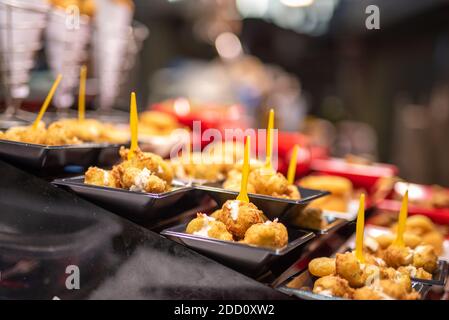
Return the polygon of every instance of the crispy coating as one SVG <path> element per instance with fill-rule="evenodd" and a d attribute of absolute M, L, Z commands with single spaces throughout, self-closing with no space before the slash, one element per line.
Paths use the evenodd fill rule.
<path fill-rule="evenodd" d="M 110 172 L 110 171 L 105 170 L 95 167 L 89 167 L 85 174 L 85 178 L 84 183 L 93 185 L 111 187 L 115 188 L 120 187 L 120 183 L 117 180 Z"/>
<path fill-rule="evenodd" d="M 383 253 L 383 258 L 389 267 L 397 268 L 401 266 L 406 266 L 411 264 L 413 260 L 413 250 L 407 247 L 402 247 L 394 245 L 390 245 Z"/>
<path fill-rule="evenodd" d="M 164 180 L 170 185 L 172 181 L 173 177 L 173 171 L 171 165 L 160 156 L 152 153 L 147 152 L 143 152 L 139 149 L 135 151 L 136 155 L 130 161 L 128 158 L 129 149 L 125 148 L 122 146 L 119 152 L 123 160 L 120 164 L 116 166 L 119 173 L 121 176 L 125 172 L 128 167 L 134 167 L 140 169 L 147 169 L 159 177 Z"/>
<path fill-rule="evenodd" d="M 194 153 L 190 156 L 180 157 L 176 159 L 171 159 L 171 164 L 175 173 L 176 177 L 183 179 L 201 179 L 209 181 L 213 181 L 222 180 L 224 177 L 224 169 L 222 163 L 216 163 L 210 159 L 206 161 L 201 153 Z"/>
<path fill-rule="evenodd" d="M 236 200 L 229 200 L 224 203 L 221 211 L 218 211 L 216 218 L 225 224 L 227 228 L 233 235 L 235 240 L 240 240 L 244 238 L 246 232 L 252 225 L 265 222 L 266 219 L 261 211 L 255 205 L 251 203 L 247 203 Z"/>
<path fill-rule="evenodd" d="M 232 235 L 227 231 L 226 226 L 222 222 L 218 221 L 211 217 L 208 217 L 204 214 L 198 213 L 196 218 L 189 222 L 186 228 L 186 232 L 190 234 L 205 236 L 221 240 L 232 241 L 233 239 Z"/>
<path fill-rule="evenodd" d="M 383 297 L 381 292 L 378 291 L 371 287 L 365 286 L 360 288 L 359 288 L 354 291 L 353 298 L 355 300 L 384 300 L 384 297 Z"/>
<path fill-rule="evenodd" d="M 322 210 L 317 208 L 312 208 L 308 207 L 297 213 L 292 213 L 290 219 L 291 223 L 297 226 L 310 229 L 314 229 L 318 230 L 324 228 L 327 223 L 326 219 L 323 219 L 322 214 Z"/>
<path fill-rule="evenodd" d="M 13 127 L 7 130 L 3 135 L 3 139 L 8 140 L 27 143 L 40 144 L 46 144 L 46 139 L 47 131 L 43 122 L 40 122 L 36 129 L 31 126 L 21 126 Z"/>
<path fill-rule="evenodd" d="M 167 182 L 157 176 L 145 168 L 141 170 L 141 169 L 133 167 L 129 167 L 123 173 L 121 182 L 123 187 L 132 191 L 142 191 L 150 193 L 161 193 L 165 192 L 169 190 L 169 186 Z"/>
<path fill-rule="evenodd" d="M 388 247 L 393 243 L 396 238 L 396 234 L 390 233 L 385 233 L 375 238 L 376 240 L 379 244 L 382 249 L 386 249 Z M 405 232 L 407 233 L 404 233 L 404 241 L 405 245 L 411 248 L 415 248 L 417 246 L 422 243 L 422 239 L 418 236 L 414 234 Z"/>
<path fill-rule="evenodd" d="M 421 279 L 430 280 L 432 279 L 432 274 L 426 271 L 422 268 L 417 268 L 413 266 L 407 266 L 403 267 L 399 267 L 397 270 L 402 273 L 407 275 L 410 277 Z"/>
<path fill-rule="evenodd" d="M 422 245 L 415 248 L 413 258 L 413 265 L 417 268 L 422 268 L 426 271 L 430 273 L 434 273 L 437 268 L 438 264 L 438 256 L 436 255 L 434 250 L 432 246 L 428 245 Z"/>
<path fill-rule="evenodd" d="M 350 286 L 354 288 L 358 288 L 363 286 L 365 284 L 366 276 L 363 271 L 359 262 L 353 253 L 348 252 L 343 254 L 339 253 L 336 254 L 336 274 L 341 277 L 347 280 Z"/>
<path fill-rule="evenodd" d="M 59 122 L 55 122 L 50 125 L 47 132 L 46 140 L 46 144 L 51 145 L 68 145 L 81 144 L 83 141 L 71 133 L 69 128 L 67 128 L 64 124 Z"/>
<path fill-rule="evenodd" d="M 335 258 L 319 257 L 321 258 L 316 258 L 310 261 L 308 267 L 309 272 L 313 275 L 318 277 L 322 277 L 334 274 L 336 273 L 336 265 Z"/>
<path fill-rule="evenodd" d="M 347 298 L 351 299 L 355 291 L 349 285 L 347 280 L 341 278 L 337 276 L 329 275 L 320 278 L 314 282 L 313 292 L 319 294 L 324 294 L 338 297 Z"/>
<path fill-rule="evenodd" d="M 435 252 L 437 255 L 441 255 L 443 251 L 443 247 L 444 237 L 440 232 L 436 231 L 432 231 L 423 235 L 421 239 L 423 244 L 427 244 L 432 246 L 434 248 Z"/>
<path fill-rule="evenodd" d="M 407 218 L 406 225 L 406 231 L 408 231 L 419 236 L 421 236 L 427 233 L 435 230 L 435 226 L 432 221 L 428 217 L 421 215 L 415 215 Z M 392 226 L 392 230 L 395 232 L 397 229 L 397 224 L 396 224 Z"/>
<path fill-rule="evenodd" d="M 248 181 L 248 192 L 253 193 L 260 194 L 289 199 L 300 199 L 300 194 L 296 186 L 290 185 L 285 177 L 280 173 L 273 170 L 262 167 L 258 167 L 250 170 Z M 237 170 L 232 170 L 228 173 L 228 177 L 223 184 L 223 188 L 238 191 L 239 191 L 241 186 L 241 171 Z"/>
<path fill-rule="evenodd" d="M 245 236 L 242 242 L 247 244 L 254 245 L 262 247 L 275 248 L 281 248 L 288 244 L 288 233 L 286 228 L 283 224 L 276 221 L 268 221 L 264 223 L 254 224 L 246 230 Z"/>

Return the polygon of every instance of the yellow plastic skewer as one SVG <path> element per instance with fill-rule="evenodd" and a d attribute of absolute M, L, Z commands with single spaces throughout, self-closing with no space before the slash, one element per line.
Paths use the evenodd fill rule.
<path fill-rule="evenodd" d="M 134 92 L 131 93 L 130 106 L 130 121 L 131 139 L 131 143 L 130 150 L 128 154 L 128 160 L 132 159 L 135 155 L 135 152 L 138 148 L 138 118 L 137 109 L 136 96 Z"/>
<path fill-rule="evenodd" d="M 272 157 L 273 141 L 273 137 L 274 117 L 274 110 L 270 108 L 268 123 L 267 129 L 266 148 L 266 159 L 265 168 L 270 169 L 272 168 Z"/>
<path fill-rule="evenodd" d="M 250 136 L 247 136 L 246 139 L 244 151 L 244 158 L 242 172 L 241 188 L 239 193 L 236 199 L 240 201 L 248 203 L 249 201 L 247 190 L 249 171 L 249 164 L 250 142 Z"/>
<path fill-rule="evenodd" d="M 48 107 L 55 92 L 62 78 L 62 74 L 59 74 L 56 79 L 51 88 L 42 106 L 41 107 L 40 111 L 33 124 L 33 129 L 36 129 Z"/>
<path fill-rule="evenodd" d="M 79 93 L 78 108 L 78 117 L 79 121 L 83 121 L 85 118 L 85 96 L 86 84 L 87 68 L 84 64 L 81 68 L 80 73 Z"/>
<path fill-rule="evenodd" d="M 364 231 L 364 226 L 365 204 L 365 195 L 362 193 L 360 197 L 359 207 L 357 216 L 356 229 L 356 257 L 360 263 L 364 263 L 363 249 Z"/>
<path fill-rule="evenodd" d="M 295 145 L 292 152 L 288 169 L 287 179 L 288 179 L 289 184 L 293 184 L 294 182 L 296 172 L 297 162 L 297 158 L 299 147 L 299 145 Z"/>
<path fill-rule="evenodd" d="M 397 235 L 394 243 L 397 246 L 405 247 L 404 236 L 404 235 L 408 213 L 408 190 L 407 190 L 404 195 L 399 215 L 398 224 Z"/>

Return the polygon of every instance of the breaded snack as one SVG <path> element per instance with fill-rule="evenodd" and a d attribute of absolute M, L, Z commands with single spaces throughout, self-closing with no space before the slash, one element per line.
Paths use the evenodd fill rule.
<path fill-rule="evenodd" d="M 171 160 L 171 164 L 173 168 L 175 174 L 177 178 L 184 179 L 200 179 L 210 181 L 216 181 L 224 179 L 225 176 L 223 167 L 221 163 L 216 163 L 211 159 L 206 159 L 201 152 L 195 152 L 189 156 L 180 157 Z"/>
<path fill-rule="evenodd" d="M 318 277 L 322 277 L 334 274 L 336 273 L 336 265 L 335 258 L 332 258 L 322 257 L 320 258 L 316 258 L 310 261 L 308 265 L 308 269 L 311 274 Z"/>
<path fill-rule="evenodd" d="M 399 267 L 397 270 L 402 273 L 407 275 L 410 277 L 421 279 L 430 280 L 432 279 L 432 275 L 433 274 L 429 273 L 422 268 L 417 268 L 413 266 L 402 266 L 404 267 Z"/>
<path fill-rule="evenodd" d="M 40 122 L 36 129 L 32 125 L 28 126 L 21 126 L 13 127 L 7 130 L 3 135 L 2 139 L 20 142 L 38 144 L 45 144 L 46 142 L 47 131 L 43 122 Z"/>
<path fill-rule="evenodd" d="M 389 267 L 398 268 L 401 266 L 406 266 L 412 264 L 413 260 L 413 250 L 407 247 L 402 247 L 394 245 L 390 245 L 384 252 L 382 257 Z"/>
<path fill-rule="evenodd" d="M 168 135 L 176 129 L 181 127 L 176 117 L 167 113 L 158 111 L 145 111 L 139 114 L 139 132 L 149 135 Z"/>
<path fill-rule="evenodd" d="M 252 225 L 265 222 L 266 219 L 263 214 L 254 204 L 242 202 L 238 200 L 229 200 L 224 203 L 221 211 L 217 211 L 216 218 L 225 224 L 227 229 L 229 230 L 234 237 L 235 240 L 240 240 L 244 238 L 247 231 Z"/>
<path fill-rule="evenodd" d="M 339 253 L 336 254 L 336 274 L 341 277 L 347 280 L 350 286 L 354 288 L 358 288 L 364 285 L 366 280 L 366 276 L 363 271 L 359 262 L 353 253 L 348 252 L 343 254 Z"/>
<path fill-rule="evenodd" d="M 431 232 L 435 230 L 435 226 L 432 221 L 428 217 L 421 215 L 415 215 L 408 217 L 406 221 L 406 231 L 407 231 L 416 235 L 421 236 L 429 232 Z M 397 228 L 397 223 L 392 226 L 393 233 L 394 232 L 396 232 Z"/>
<path fill-rule="evenodd" d="M 109 173 L 111 172 L 95 167 L 89 167 L 85 174 L 84 183 L 93 185 L 109 187 L 117 188 L 120 187 L 120 184 L 114 176 Z"/>
<path fill-rule="evenodd" d="M 444 237 L 440 232 L 436 231 L 432 231 L 425 234 L 421 237 L 422 241 L 423 244 L 427 244 L 432 246 L 434 248 L 435 252 L 437 255 L 441 255 L 443 251 L 443 247 Z"/>
<path fill-rule="evenodd" d="M 339 277 L 331 275 L 329 275 L 320 278 L 314 282 L 313 293 L 320 294 L 328 296 L 332 296 L 346 298 L 351 299 L 354 293 L 354 289 L 349 286 L 348 281 Z"/>
<path fill-rule="evenodd" d="M 254 224 L 246 230 L 245 236 L 242 242 L 246 244 L 255 245 L 255 246 L 273 248 L 281 248 L 288 244 L 288 233 L 286 228 L 283 224 L 279 223 L 275 220 L 276 221 L 267 221 L 263 223 Z"/>
<path fill-rule="evenodd" d="M 379 291 L 371 287 L 365 286 L 360 288 L 359 288 L 354 291 L 353 298 L 355 300 L 384 300 L 385 296 Z"/>
<path fill-rule="evenodd" d="M 392 244 L 396 238 L 396 234 L 388 233 L 379 236 L 375 238 L 376 240 L 379 244 L 382 249 L 386 248 Z M 412 233 L 406 233 L 408 232 L 404 233 L 404 242 L 407 247 L 414 248 L 420 244 L 422 243 L 422 239 L 418 236 Z"/>
<path fill-rule="evenodd" d="M 142 169 L 146 168 L 147 169 L 159 177 L 164 180 L 170 185 L 172 181 L 173 177 L 173 171 L 171 165 L 160 156 L 152 153 L 147 152 L 143 152 L 139 149 L 134 152 L 136 153 L 135 157 L 130 160 L 128 158 L 129 149 L 125 148 L 122 146 L 119 152 L 123 160 L 120 164 L 116 166 L 118 171 L 122 174 L 126 171 L 126 168 L 131 167 Z"/>
<path fill-rule="evenodd" d="M 291 216 L 290 221 L 293 225 L 305 228 L 318 230 L 323 228 L 327 225 L 327 221 L 322 217 L 322 210 L 317 208 L 313 208 L 307 207 L 299 213 Z"/>
<path fill-rule="evenodd" d="M 428 245 L 421 245 L 416 247 L 414 251 L 413 258 L 413 265 L 417 268 L 421 268 L 430 273 L 434 273 L 438 266 L 438 257 L 435 252 L 432 246 Z"/>
<path fill-rule="evenodd" d="M 121 182 L 123 187 L 132 191 L 136 191 L 152 193 L 161 193 L 169 191 L 170 187 L 165 180 L 163 180 L 146 168 L 141 169 L 134 167 L 129 167 L 123 173 Z"/>
<path fill-rule="evenodd" d="M 186 231 L 187 233 L 201 236 L 214 238 L 219 240 L 232 241 L 233 239 L 232 235 L 227 231 L 226 226 L 222 222 L 218 221 L 213 218 L 201 213 L 198 213 L 196 218 L 191 221 L 187 226 Z"/>
<path fill-rule="evenodd" d="M 45 143 L 48 145 L 72 145 L 84 143 L 79 138 L 72 134 L 71 129 L 63 123 L 55 122 L 50 125 L 48 129 Z"/>
<path fill-rule="evenodd" d="M 345 178 L 336 176 L 318 175 L 320 176 L 308 176 L 300 180 L 300 186 L 311 189 L 326 190 L 332 193 L 331 195 L 312 201 L 311 206 L 323 209 L 324 210 L 346 212 L 349 201 L 353 190 L 351 181 Z"/>

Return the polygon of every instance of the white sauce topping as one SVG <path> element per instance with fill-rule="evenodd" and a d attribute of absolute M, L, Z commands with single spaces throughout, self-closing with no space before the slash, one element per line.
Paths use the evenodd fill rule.
<path fill-rule="evenodd" d="M 420 245 L 421 246 L 417 246 L 414 251 L 414 252 L 418 254 L 422 254 L 426 251 L 427 247 L 428 246 L 424 246 Z"/>
<path fill-rule="evenodd" d="M 145 168 L 135 177 L 134 181 L 134 185 L 129 189 L 132 191 L 144 191 L 147 184 L 151 175 L 151 171 L 146 168 Z"/>
<path fill-rule="evenodd" d="M 233 200 L 227 204 L 227 208 L 229 209 L 231 214 L 231 218 L 235 221 L 238 219 L 239 213 L 239 200 Z"/>
<path fill-rule="evenodd" d="M 322 295 L 330 297 L 333 297 L 333 292 L 331 290 L 327 289 L 328 290 L 321 290 L 320 289 L 319 294 Z"/>
<path fill-rule="evenodd" d="M 378 242 L 374 239 L 370 237 L 366 237 L 365 240 L 365 246 L 373 252 L 376 252 L 378 250 L 379 246 Z"/>
<path fill-rule="evenodd" d="M 203 225 L 201 229 L 192 233 L 195 235 L 206 237 L 210 236 L 208 234 L 208 233 L 211 228 L 211 226 L 208 222 L 215 221 L 215 219 L 206 215 L 202 215 L 203 221 Z"/>
<path fill-rule="evenodd" d="M 103 171 L 103 184 L 104 186 L 108 186 L 109 184 L 109 172 L 108 172 L 104 170 Z"/>

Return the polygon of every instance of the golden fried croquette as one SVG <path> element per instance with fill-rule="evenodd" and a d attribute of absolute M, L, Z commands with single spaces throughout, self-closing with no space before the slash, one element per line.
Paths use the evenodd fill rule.
<path fill-rule="evenodd" d="M 3 139 L 8 140 L 27 143 L 38 144 L 45 144 L 46 142 L 47 131 L 43 122 L 40 122 L 36 129 L 32 126 L 21 126 L 13 127 L 7 130 L 3 135 Z"/>
<path fill-rule="evenodd" d="M 336 274 L 341 277 L 347 280 L 350 286 L 354 288 L 358 288 L 363 286 L 366 280 L 366 276 L 363 271 L 361 265 L 358 260 L 353 253 L 349 252 L 345 253 L 336 253 Z"/>
<path fill-rule="evenodd" d="M 428 245 L 421 245 L 417 247 L 416 247 L 414 251 L 413 258 L 413 265 L 418 268 L 422 268 L 426 271 L 430 273 L 432 273 L 437 269 L 438 265 L 438 256 L 436 255 L 434 250 L 432 246 Z"/>
<path fill-rule="evenodd" d="M 383 254 L 383 258 L 387 265 L 394 268 L 397 268 L 401 266 L 405 266 L 410 265 L 413 261 L 413 252 L 411 248 L 398 246 L 394 245 L 391 245 L 385 250 Z"/>
<path fill-rule="evenodd" d="M 432 246 L 434 248 L 435 252 L 437 255 L 441 255 L 443 251 L 443 246 L 444 238 L 442 234 L 440 232 L 436 231 L 432 231 L 425 234 L 421 237 L 422 241 L 423 244 L 427 244 Z"/>
<path fill-rule="evenodd" d="M 223 206 L 221 210 L 218 215 L 218 219 L 225 223 L 227 227 L 236 239 L 243 239 L 244 236 L 248 228 L 252 225 L 258 223 L 262 223 L 266 221 L 266 218 L 262 212 L 255 205 L 251 203 L 247 203 L 236 200 L 228 200 Z"/>
<path fill-rule="evenodd" d="M 323 175 L 317 176 L 308 176 L 300 180 L 299 186 L 306 188 L 331 191 L 331 195 L 329 195 L 313 201 L 311 206 L 325 210 L 343 212 L 347 212 L 348 205 L 352 192 L 352 185 L 351 181 L 343 177 Z"/>
<path fill-rule="evenodd" d="M 379 244 L 382 249 L 386 248 L 392 244 L 396 238 L 396 234 L 389 233 L 385 233 L 375 238 L 376 240 Z M 411 233 L 404 233 L 404 242 L 407 247 L 414 248 L 420 244 L 422 243 L 422 239 L 416 235 Z"/>
<path fill-rule="evenodd" d="M 411 277 L 421 279 L 430 280 L 432 279 L 432 275 L 433 274 L 429 273 L 422 268 L 417 268 L 413 266 L 404 266 L 398 268 L 397 271 L 407 275 Z"/>
<path fill-rule="evenodd" d="M 337 276 L 332 275 L 328 275 L 320 278 L 315 281 L 313 289 L 313 293 L 331 296 L 346 298 L 351 299 L 354 293 L 354 289 L 349 286 L 348 281 L 344 279 Z"/>
<path fill-rule="evenodd" d="M 322 277 L 334 274 L 336 273 L 336 265 L 335 258 L 319 257 L 321 258 L 316 258 L 310 261 L 308 265 L 308 269 L 311 274 L 318 277 Z"/>
<path fill-rule="evenodd" d="M 257 166 L 255 169 L 251 168 L 248 179 L 248 192 L 253 193 L 289 199 L 300 199 L 300 194 L 297 187 L 288 183 L 288 180 L 281 173 L 277 172 L 272 169 L 268 169 L 262 166 Z M 227 178 L 223 184 L 223 188 L 235 191 L 239 191 L 241 186 L 241 171 L 235 169 L 228 172 Z"/>
<path fill-rule="evenodd" d="M 201 213 L 198 213 L 196 218 L 191 221 L 187 226 L 186 231 L 187 233 L 202 236 L 209 237 L 221 240 L 232 241 L 233 239 L 232 235 L 228 232 L 225 225 L 221 222 L 213 218 Z"/>
<path fill-rule="evenodd" d="M 65 126 L 64 123 L 59 122 L 55 122 L 50 125 L 47 132 L 46 140 L 46 144 L 51 145 L 70 145 L 79 144 L 83 143 L 83 141 L 71 133 L 70 129 Z"/>
<path fill-rule="evenodd" d="M 308 207 L 302 210 L 300 208 L 296 211 L 290 213 L 289 218 L 289 222 L 294 225 L 299 227 L 318 230 L 324 228 L 327 224 L 326 219 L 323 219 L 322 210 L 317 208 L 312 208 Z"/>
<path fill-rule="evenodd" d="M 380 280 L 380 286 L 382 290 L 382 291 L 387 297 L 391 297 L 391 299 L 404 300 L 406 300 L 408 296 L 408 292 L 409 292 L 406 287 L 402 284 L 389 279 L 382 279 L 384 280 Z"/>
<path fill-rule="evenodd" d="M 154 135 L 168 135 L 176 129 L 180 127 L 179 123 L 174 116 L 164 112 L 154 111 L 146 111 L 139 114 L 139 131 L 145 134 Z"/>
<path fill-rule="evenodd" d="M 222 164 L 211 161 L 203 161 L 204 159 L 203 154 L 199 152 L 197 153 L 193 153 L 191 156 L 181 157 L 171 160 L 171 164 L 176 175 L 176 177 L 183 179 L 200 179 L 210 181 L 215 181 L 222 180 L 224 177 L 223 167 Z"/>
<path fill-rule="evenodd" d="M 147 169 L 160 178 L 166 181 L 169 186 L 172 182 L 173 176 L 173 171 L 171 165 L 160 156 L 152 153 L 147 152 L 143 152 L 139 149 L 135 151 L 136 155 L 129 161 L 128 158 L 129 149 L 125 148 L 122 146 L 119 152 L 123 160 L 122 162 L 116 166 L 118 171 L 122 174 L 130 167 L 134 167 L 140 169 Z"/>
<path fill-rule="evenodd" d="M 218 217 L 221 213 L 221 209 L 218 209 L 214 211 L 214 212 L 210 214 L 210 217 L 212 217 L 216 219 L 218 219 Z"/>
<path fill-rule="evenodd" d="M 119 187 L 119 183 L 113 175 L 111 175 L 109 171 L 105 170 L 95 167 L 89 167 L 85 174 L 84 183 L 93 185 L 111 187 L 115 188 Z"/>
<path fill-rule="evenodd" d="M 428 217 L 421 215 L 414 215 L 409 217 L 408 217 L 406 221 L 406 231 L 408 231 L 419 236 L 421 236 L 427 233 L 435 230 L 435 226 L 432 221 Z M 392 225 L 392 230 L 395 232 L 397 229 L 397 224 Z"/>
<path fill-rule="evenodd" d="M 240 240 L 244 238 L 247 231 L 252 225 L 265 222 L 265 218 L 261 210 L 258 209 L 255 205 L 251 203 L 247 203 L 237 200 L 228 200 L 223 204 L 221 211 L 217 211 L 217 216 L 216 218 L 225 224 L 227 229 L 231 232 L 236 240 Z"/>
<path fill-rule="evenodd" d="M 131 191 L 139 191 L 151 193 L 161 193 L 165 192 L 169 190 L 169 186 L 166 181 L 165 181 L 154 174 L 149 170 L 147 168 L 141 169 L 133 167 L 129 167 L 123 172 L 121 181 L 121 185 L 125 188 Z"/>
<path fill-rule="evenodd" d="M 276 221 L 267 221 L 263 223 L 254 224 L 247 229 L 245 236 L 242 242 L 247 244 L 254 245 L 262 247 L 275 248 L 281 248 L 288 244 L 288 233 L 286 228 L 283 224 L 278 222 Z"/>

